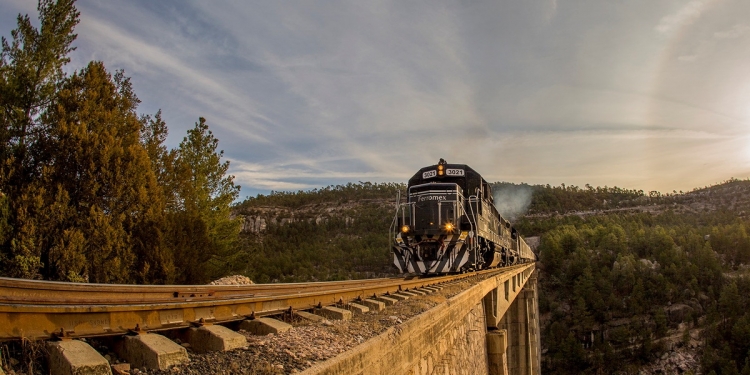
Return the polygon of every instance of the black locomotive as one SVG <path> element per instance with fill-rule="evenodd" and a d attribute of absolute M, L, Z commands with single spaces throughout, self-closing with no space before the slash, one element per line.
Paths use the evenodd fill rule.
<path fill-rule="evenodd" d="M 433 274 L 455 273 L 535 261 L 537 257 L 508 221 L 501 217 L 495 207 L 490 185 L 474 169 L 462 164 L 449 164 L 441 158 L 438 164 L 420 169 L 408 182 L 406 203 L 399 202 L 391 231 L 393 240 L 394 264 L 402 273 Z"/>

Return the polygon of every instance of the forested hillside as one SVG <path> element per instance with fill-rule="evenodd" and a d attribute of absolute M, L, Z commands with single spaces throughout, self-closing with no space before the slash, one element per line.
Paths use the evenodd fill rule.
<path fill-rule="evenodd" d="M 27 16 L 19 15 L 10 39 L 3 38 L 0 59 L 0 230 L 0 276 L 55 280 L 112 283 L 203 283 L 223 272 L 227 258 L 235 252 L 241 221 L 230 218 L 230 205 L 237 198 L 239 189 L 227 173 L 228 166 L 205 119 L 200 118 L 177 148 L 169 150 L 164 144 L 168 130 L 160 114 L 144 115 L 137 112 L 139 100 L 123 71 L 109 72 L 102 61 L 93 61 L 68 76 L 63 70 L 73 52 L 79 15 L 72 0 L 41 0 L 39 4 L 39 27 Z"/>
<path fill-rule="evenodd" d="M 244 218 L 245 228 L 241 236 L 241 250 L 236 258 L 235 269 L 258 282 L 320 281 L 380 277 L 393 275 L 395 271 L 390 253 L 388 231 L 393 219 L 396 198 L 399 191 L 405 191 L 405 184 L 359 182 L 306 191 L 290 192 L 274 192 L 267 196 L 261 195 L 246 200 L 235 208 L 235 213 Z"/>
<path fill-rule="evenodd" d="M 517 221 L 516 226 L 525 235 L 541 235 L 540 253 L 540 306 L 542 317 L 545 373 L 577 374 L 582 373 L 636 373 L 648 368 L 669 372 L 701 371 L 705 373 L 727 374 L 750 373 L 750 314 L 750 282 L 748 268 L 750 260 L 750 224 L 745 216 L 750 204 L 750 181 L 733 180 L 716 186 L 695 190 L 689 193 L 663 195 L 655 193 L 626 192 L 620 201 L 610 195 L 607 206 L 591 189 L 535 187 L 533 198 L 534 213 Z M 670 364 L 666 359 L 676 356 L 684 360 L 681 364 Z"/>
<path fill-rule="evenodd" d="M 750 340 L 746 311 L 750 311 L 750 282 L 747 277 L 750 259 L 747 213 L 750 206 L 750 181 L 733 180 L 687 193 L 649 193 L 617 188 L 580 188 L 573 186 L 537 186 L 494 183 L 496 205 L 505 204 L 497 199 L 525 201 L 516 197 L 529 195 L 522 208 L 534 213 L 518 217 L 514 224 L 524 236 L 540 236 L 540 305 L 542 314 L 545 373 L 637 373 L 642 370 L 715 373 L 747 373 L 750 369 L 746 364 Z M 359 183 L 295 193 L 277 193 L 250 199 L 235 208 L 237 213 L 247 218 L 242 236 L 245 250 L 241 271 L 260 281 L 296 281 L 370 277 L 392 273 L 387 234 L 392 217 L 395 195 L 404 185 Z M 668 362 L 673 354 L 689 358 L 673 365 Z"/>
<path fill-rule="evenodd" d="M 542 316 L 545 373 L 636 373 L 642 370 L 696 372 L 724 374 L 750 372 L 747 356 L 750 349 L 750 315 L 749 280 L 750 242 L 746 212 L 750 212 L 750 181 L 733 180 L 687 193 L 660 194 L 617 188 L 494 184 L 495 199 L 500 211 L 528 210 L 514 221 L 523 236 L 540 236 L 540 304 Z M 250 199 L 235 208 L 237 213 L 249 218 L 242 236 L 246 252 L 243 272 L 260 281 L 303 281 L 375 276 L 387 273 L 391 262 L 386 234 L 392 218 L 394 198 L 403 185 L 359 183 L 295 193 L 277 193 Z M 680 363 L 667 363 L 673 353 L 688 358 Z"/>

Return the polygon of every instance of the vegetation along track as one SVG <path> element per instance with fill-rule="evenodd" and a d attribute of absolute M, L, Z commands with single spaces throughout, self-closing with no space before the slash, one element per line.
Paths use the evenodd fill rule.
<path fill-rule="evenodd" d="M 0 278 L 0 340 L 24 338 L 34 340 L 50 338 L 54 336 L 87 337 L 123 334 L 133 330 L 147 331 L 180 328 L 203 322 L 221 323 L 245 319 L 252 316 L 274 315 L 289 310 L 303 310 L 325 305 L 344 304 L 373 296 L 476 277 L 486 277 L 518 266 L 501 269 L 494 269 L 471 273 L 437 277 L 415 277 L 286 284 L 259 284 L 243 286 L 224 285 L 198 286 L 167 285 L 161 286 L 91 284 L 54 282 Z"/>

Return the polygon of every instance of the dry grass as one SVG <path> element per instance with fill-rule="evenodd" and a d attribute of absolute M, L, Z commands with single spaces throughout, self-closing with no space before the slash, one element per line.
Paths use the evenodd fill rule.
<path fill-rule="evenodd" d="M 447 299 L 444 295 L 435 293 L 421 297 L 428 301 L 438 304 L 445 302 Z"/>
<path fill-rule="evenodd" d="M 50 373 L 46 366 L 48 353 L 46 345 L 44 341 L 35 341 L 24 338 L 18 341 L 12 341 L 4 343 L 0 346 L 0 365 L 5 369 L 19 375 L 24 374 L 33 375 Z"/>

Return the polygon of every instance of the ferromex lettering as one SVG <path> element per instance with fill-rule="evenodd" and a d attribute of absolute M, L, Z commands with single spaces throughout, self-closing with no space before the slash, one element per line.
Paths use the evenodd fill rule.
<path fill-rule="evenodd" d="M 431 195 L 429 196 L 425 196 L 419 197 L 419 201 L 437 200 L 438 201 L 447 200 L 447 196 L 439 196 Z"/>

